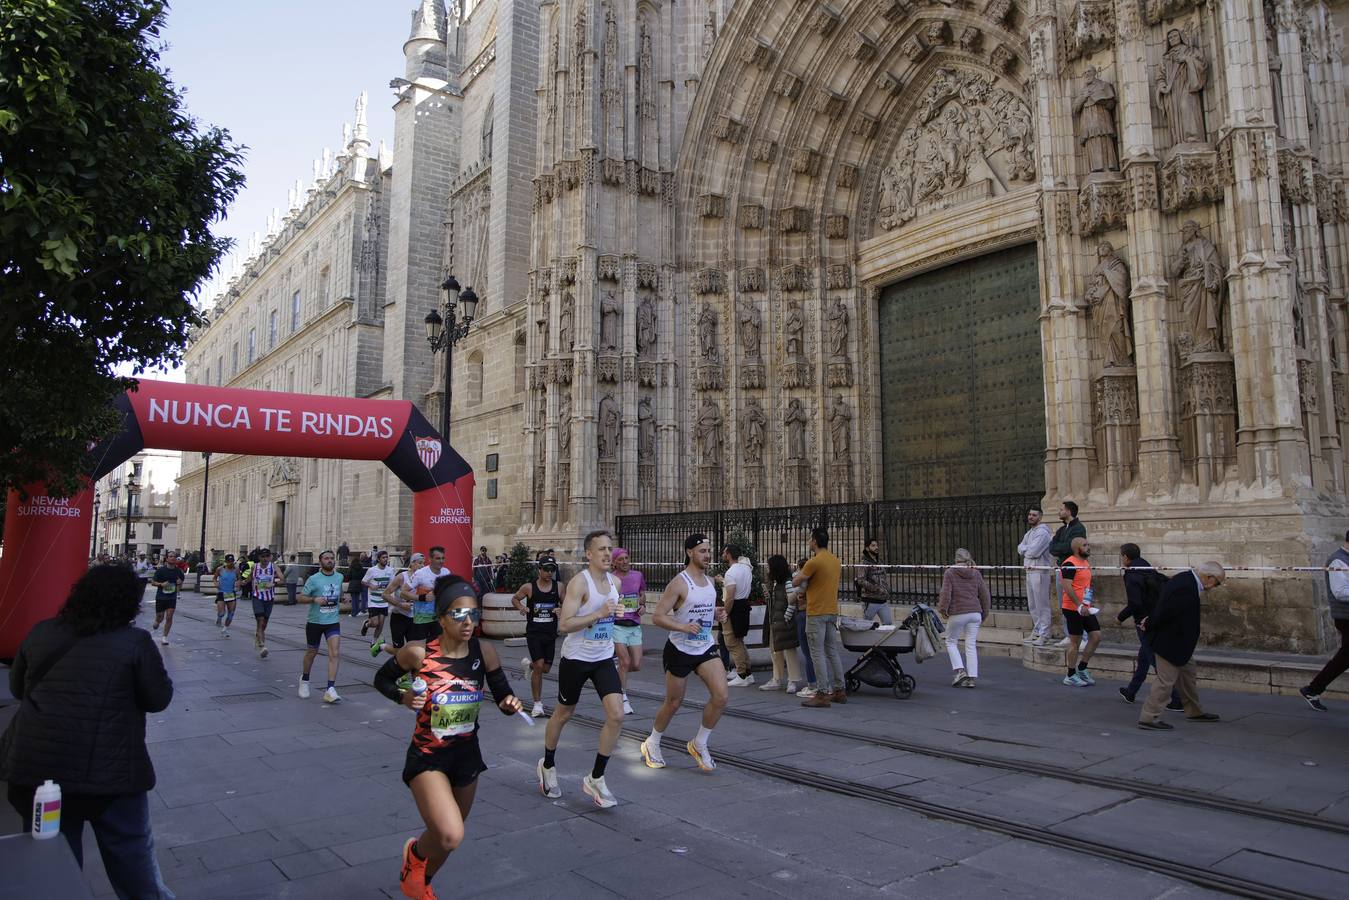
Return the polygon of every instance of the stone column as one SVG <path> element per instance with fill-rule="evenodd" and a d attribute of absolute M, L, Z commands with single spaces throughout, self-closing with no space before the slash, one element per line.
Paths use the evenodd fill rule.
<path fill-rule="evenodd" d="M 640 512 L 638 497 L 638 417 L 637 410 L 639 387 L 637 368 L 636 333 L 637 299 L 637 259 L 635 254 L 625 254 L 621 262 L 622 320 L 621 345 L 622 361 L 621 372 L 622 446 L 620 454 L 620 487 L 619 514 L 634 514 Z M 635 202 L 635 198 L 625 192 L 625 197 L 629 204 Z"/>

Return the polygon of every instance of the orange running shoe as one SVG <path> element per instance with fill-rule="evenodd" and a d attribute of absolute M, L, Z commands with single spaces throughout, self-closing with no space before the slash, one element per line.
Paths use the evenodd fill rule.
<path fill-rule="evenodd" d="M 417 839 L 411 837 L 404 845 L 402 856 L 402 864 L 400 876 L 400 887 L 404 895 L 415 900 L 424 900 L 427 896 L 434 897 L 425 881 L 426 861 L 418 857 L 414 851 Z"/>

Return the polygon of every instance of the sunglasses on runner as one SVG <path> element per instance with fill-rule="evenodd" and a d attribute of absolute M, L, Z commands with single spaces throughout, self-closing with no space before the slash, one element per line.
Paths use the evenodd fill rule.
<path fill-rule="evenodd" d="M 481 612 L 478 608 L 462 607 L 450 609 L 446 614 L 456 622 L 471 621 L 476 624 L 481 620 Z"/>

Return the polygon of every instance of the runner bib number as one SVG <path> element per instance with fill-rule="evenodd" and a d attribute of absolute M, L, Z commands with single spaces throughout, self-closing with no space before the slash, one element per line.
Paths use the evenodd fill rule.
<path fill-rule="evenodd" d="M 608 641 L 612 640 L 613 633 L 614 617 L 609 616 L 599 620 L 586 628 L 583 632 L 584 639 L 588 641 Z"/>
<path fill-rule="evenodd" d="M 696 635 L 688 635 L 692 640 L 701 643 L 710 643 L 712 640 L 711 623 L 699 622 L 700 630 Z"/>
<path fill-rule="evenodd" d="M 265 590 L 271 588 L 273 583 L 273 578 L 270 576 L 260 576 L 260 575 L 255 578 L 254 583 L 255 587 L 260 590 Z"/>
<path fill-rule="evenodd" d="M 163 587 L 161 589 L 162 593 L 166 595 L 171 595 L 176 593 L 177 589 L 177 585 L 174 581 L 169 581 L 164 583 Z"/>
<path fill-rule="evenodd" d="M 430 727 L 435 738 L 443 740 L 447 737 L 468 734 L 473 732 L 484 693 L 480 690 L 469 691 L 437 692 L 431 698 Z"/>

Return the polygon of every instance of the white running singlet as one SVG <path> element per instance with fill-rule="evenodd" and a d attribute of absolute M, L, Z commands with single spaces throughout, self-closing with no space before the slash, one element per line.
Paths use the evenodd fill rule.
<path fill-rule="evenodd" d="M 678 650 L 688 655 L 697 656 L 704 654 L 713 646 L 712 625 L 715 617 L 716 599 L 715 583 L 704 575 L 705 585 L 698 586 L 686 572 L 679 572 L 688 585 L 687 595 L 682 605 L 671 613 L 671 618 L 680 624 L 695 623 L 701 625 L 701 630 L 697 635 L 676 631 L 670 632 L 669 641 Z"/>
<path fill-rule="evenodd" d="M 583 630 L 566 634 L 561 650 L 562 657 L 583 662 L 595 662 L 613 658 L 615 654 L 613 638 L 614 617 L 609 614 Z M 611 600 L 618 602 L 619 594 L 613 575 L 605 574 L 609 592 L 601 594 L 586 568 L 582 573 L 587 583 L 588 593 L 576 612 L 575 616 L 587 616 L 599 611 Z"/>

